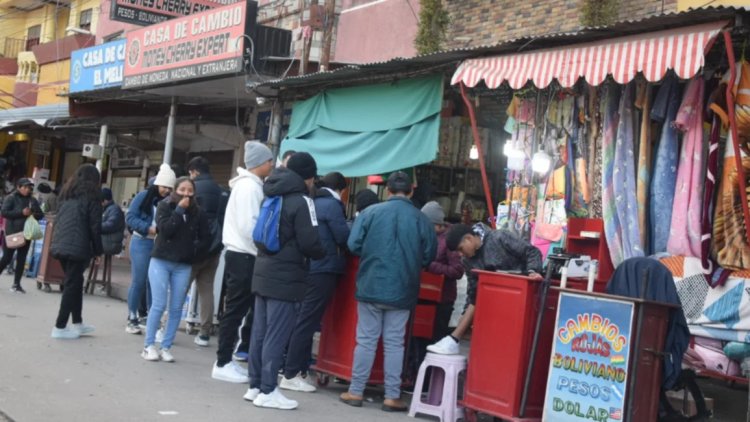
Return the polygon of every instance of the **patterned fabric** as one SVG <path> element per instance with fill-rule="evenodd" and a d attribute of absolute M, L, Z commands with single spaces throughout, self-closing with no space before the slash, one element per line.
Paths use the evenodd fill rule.
<path fill-rule="evenodd" d="M 590 185 L 592 193 L 590 212 L 589 214 L 591 218 L 602 218 L 602 202 L 601 191 L 603 170 L 602 169 L 602 156 L 600 152 L 602 130 L 601 125 L 602 121 L 601 117 L 603 110 L 601 109 L 599 93 L 597 87 L 589 87 L 589 132 L 589 156 L 593 158 L 589 166 L 590 172 Z"/>
<path fill-rule="evenodd" d="M 635 105 L 641 109 L 641 124 L 638 156 L 637 177 L 636 194 L 638 206 L 638 220 L 641 238 L 641 245 L 645 253 L 649 254 L 648 247 L 648 200 L 649 188 L 651 177 L 651 152 L 652 148 L 651 135 L 651 127 L 650 114 L 652 87 L 649 83 L 642 79 L 638 83 L 638 97 Z"/>
<path fill-rule="evenodd" d="M 691 79 L 688 85 L 681 105 L 674 123 L 676 129 L 684 133 L 677 176 L 670 232 L 666 251 L 674 255 L 701 257 L 701 224 L 703 182 L 703 100 L 705 83 L 702 77 Z"/>
<path fill-rule="evenodd" d="M 615 157 L 617 130 L 619 119 L 618 111 L 619 95 L 619 87 L 612 85 L 607 85 L 602 100 L 603 110 L 602 117 L 603 121 L 602 130 L 602 206 L 605 234 L 612 262 L 616 268 L 624 259 L 625 253 L 622 247 L 622 223 L 619 219 L 616 206 L 616 194 L 614 189 Z"/>
<path fill-rule="evenodd" d="M 703 196 L 701 227 L 701 261 L 703 272 L 705 279 L 709 284 L 713 285 L 712 273 L 716 264 L 713 260 L 710 254 L 712 237 L 712 223 L 713 217 L 712 213 L 715 203 L 715 191 L 716 177 L 718 169 L 719 157 L 720 122 L 718 117 L 714 116 L 712 122 L 709 138 L 707 163 L 706 164 L 706 175 Z"/>

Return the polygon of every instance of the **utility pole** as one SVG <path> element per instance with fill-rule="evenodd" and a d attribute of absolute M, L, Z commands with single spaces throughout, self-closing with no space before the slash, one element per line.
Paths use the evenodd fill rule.
<path fill-rule="evenodd" d="M 328 71 L 329 68 L 332 44 L 332 40 L 335 24 L 335 12 L 336 4 L 335 0 L 325 0 L 325 9 L 323 41 L 320 62 L 319 71 Z"/>

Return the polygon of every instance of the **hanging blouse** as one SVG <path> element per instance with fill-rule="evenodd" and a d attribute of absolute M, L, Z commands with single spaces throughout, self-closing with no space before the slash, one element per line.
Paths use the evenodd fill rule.
<path fill-rule="evenodd" d="M 602 141 L 602 212 L 606 239 L 612 262 L 617 267 L 624 259 L 624 252 L 622 248 L 622 224 L 619 219 L 615 203 L 614 178 L 614 170 L 615 147 L 619 117 L 618 112 L 619 94 L 617 86 L 607 85 L 601 102 L 603 106 Z"/>

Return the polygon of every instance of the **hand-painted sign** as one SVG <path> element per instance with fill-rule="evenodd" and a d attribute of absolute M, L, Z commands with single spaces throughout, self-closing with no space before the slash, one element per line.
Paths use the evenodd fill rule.
<path fill-rule="evenodd" d="M 126 40 L 118 40 L 88 48 L 73 51 L 71 55 L 70 84 L 70 93 L 80 92 L 120 86 L 123 80 L 123 69 L 125 58 Z"/>
<path fill-rule="evenodd" d="M 589 421 L 606 422 L 623 420 L 629 365 L 633 303 L 629 302 L 561 292 L 559 300 L 557 320 L 544 408 L 543 421 L 567 422 L 572 421 Z"/>
<path fill-rule="evenodd" d="M 111 0 L 111 8 L 110 19 L 133 24 L 145 26 L 163 22 L 172 18 L 190 15 L 219 7 L 236 3 L 240 0 Z"/>
<path fill-rule="evenodd" d="M 234 73 L 241 71 L 244 41 L 248 30 L 246 26 L 254 22 L 254 14 L 257 9 L 253 9 L 253 18 L 249 19 L 248 9 L 256 7 L 254 2 L 250 7 L 245 2 L 223 7 L 150 26 L 127 33 L 127 52 L 123 88 L 135 88 Z"/>

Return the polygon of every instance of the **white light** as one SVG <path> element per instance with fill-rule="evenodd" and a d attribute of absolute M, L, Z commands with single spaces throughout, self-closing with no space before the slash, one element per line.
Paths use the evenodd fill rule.
<path fill-rule="evenodd" d="M 8 135 L 14 135 L 14 131 L 8 131 Z"/>
<path fill-rule="evenodd" d="M 535 153 L 532 160 L 532 170 L 537 173 L 546 173 L 549 171 L 551 164 L 551 159 L 549 155 L 542 151 L 538 151 L 540 152 Z"/>
<path fill-rule="evenodd" d="M 514 149 L 513 146 L 512 142 L 508 140 L 508 141 L 505 142 L 503 149 L 503 153 L 505 156 L 509 156 L 511 155 L 511 151 Z"/>
<path fill-rule="evenodd" d="M 523 150 L 513 148 L 509 153 L 508 157 L 507 162 L 508 169 L 516 171 L 520 171 L 524 169 L 526 160 L 526 156 Z"/>
<path fill-rule="evenodd" d="M 470 148 L 469 158 L 472 160 L 477 160 L 479 157 L 478 149 L 477 149 L 476 145 L 472 145 L 471 150 Z"/>

